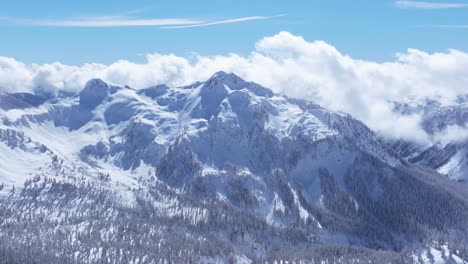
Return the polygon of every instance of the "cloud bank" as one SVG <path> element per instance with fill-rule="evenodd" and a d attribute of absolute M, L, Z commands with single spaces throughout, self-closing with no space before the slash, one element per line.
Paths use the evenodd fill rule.
<path fill-rule="evenodd" d="M 409 49 L 405 52 L 397 54 L 395 60 L 381 63 L 356 59 L 341 53 L 335 47 L 322 41 L 310 42 L 287 32 L 281 32 L 273 36 L 266 37 L 257 42 L 254 50 L 247 56 L 232 54 L 213 56 L 203 56 L 195 54 L 190 58 L 155 53 L 146 55 L 146 63 L 137 63 L 126 60 L 121 60 L 109 65 L 91 63 L 78 66 L 66 65 L 59 62 L 40 65 L 23 63 L 12 58 L 0 57 L 0 91 L 12 92 L 19 91 L 30 91 L 54 93 L 60 90 L 79 92 L 86 81 L 92 78 L 101 78 L 114 84 L 141 88 L 163 83 L 174 86 L 184 85 L 207 78 L 217 71 L 233 72 L 244 78 L 261 84 L 277 92 L 293 97 L 306 98 L 330 109 L 347 112 L 366 123 L 369 127 L 386 136 L 399 137 L 424 143 L 430 142 L 430 137 L 420 128 L 420 116 L 401 116 L 393 113 L 390 101 L 400 101 L 408 97 L 423 97 L 436 98 L 447 103 L 454 101 L 458 95 L 466 94 L 468 85 L 468 54 L 457 50 L 431 54 L 415 49 Z"/>

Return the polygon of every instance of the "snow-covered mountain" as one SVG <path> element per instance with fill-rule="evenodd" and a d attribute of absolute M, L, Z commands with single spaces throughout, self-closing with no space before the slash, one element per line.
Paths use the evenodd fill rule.
<path fill-rule="evenodd" d="M 411 162 L 429 166 L 452 179 L 460 181 L 468 181 L 468 96 L 460 96 L 456 102 L 451 104 L 443 104 L 435 100 L 421 100 L 413 99 L 401 102 L 395 104 L 395 111 L 404 115 L 409 115 L 416 114 L 422 116 L 422 126 L 425 132 L 431 137 L 430 144 L 417 143 L 403 140 L 399 140 L 391 141 L 390 146 L 401 156 Z"/>
<path fill-rule="evenodd" d="M 332 112 L 308 101 L 289 98 L 275 93 L 255 83 L 245 81 L 233 74 L 219 72 L 206 81 L 183 87 L 160 85 L 139 90 L 111 85 L 97 79 L 89 80 L 80 94 L 47 98 L 30 94 L 1 94 L 0 99 L 0 251 L 7 263 L 45 262 L 50 263 L 152 263 L 169 262 L 244 263 L 286 260 L 304 263 L 323 260 L 333 263 L 373 262 L 394 263 L 440 258 L 449 263 L 467 263 L 468 200 L 467 186 L 450 181 L 428 168 L 410 164 L 401 158 L 362 123 L 343 113 Z"/>

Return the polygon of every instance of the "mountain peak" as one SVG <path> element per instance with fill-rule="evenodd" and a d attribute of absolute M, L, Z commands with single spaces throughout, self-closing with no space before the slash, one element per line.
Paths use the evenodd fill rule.
<path fill-rule="evenodd" d="M 226 79 L 241 79 L 242 81 L 242 78 L 237 75 L 236 74 L 231 72 L 229 73 L 228 73 L 224 71 L 219 71 L 214 74 L 213 74 L 211 78 L 217 78 L 225 80 Z"/>
<path fill-rule="evenodd" d="M 86 84 L 84 88 L 80 93 L 80 106 L 90 109 L 94 109 L 98 105 L 101 103 L 108 94 L 110 88 L 108 84 L 100 79 L 90 79 Z"/>
<path fill-rule="evenodd" d="M 88 81 L 87 82 L 85 85 L 84 90 L 89 89 L 100 89 L 104 90 L 108 88 L 109 86 L 108 84 L 101 79 L 97 78 L 93 78 Z"/>
<path fill-rule="evenodd" d="M 214 74 L 213 74 L 211 78 L 222 78 L 220 79 L 224 78 L 229 75 L 229 74 L 223 71 L 219 71 L 217 72 Z"/>
<path fill-rule="evenodd" d="M 223 71 L 218 71 L 220 72 L 217 72 L 204 83 L 211 87 L 217 87 L 221 84 L 227 85 L 230 89 L 236 90 L 241 89 L 247 86 L 249 83 L 244 80 L 240 77 L 233 73 L 227 73 Z"/>

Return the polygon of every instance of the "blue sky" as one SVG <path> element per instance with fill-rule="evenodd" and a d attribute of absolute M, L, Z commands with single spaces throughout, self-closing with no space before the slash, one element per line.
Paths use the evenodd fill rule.
<path fill-rule="evenodd" d="M 32 1 L 18 0 L 12 1 L 0 0 L 0 56 L 8 56 L 27 63 L 46 63 L 57 61 L 69 64 L 80 64 L 88 62 L 110 63 L 120 59 L 135 61 L 145 61 L 143 55 L 149 53 L 175 54 L 187 57 L 194 52 L 203 55 L 210 55 L 234 53 L 245 55 L 254 50 L 255 43 L 263 37 L 286 31 L 302 36 L 308 41 L 323 40 L 355 58 L 379 61 L 392 60 L 396 52 L 405 52 L 407 48 L 415 48 L 429 52 L 446 51 L 449 47 L 468 52 L 468 1 L 444 1 L 430 2 L 369 0 L 339 1 L 290 0 L 286 1 L 266 0 L 233 1 L 221 0 L 186 1 L 177 0 L 165 1 L 82 0 L 78 1 Z"/>

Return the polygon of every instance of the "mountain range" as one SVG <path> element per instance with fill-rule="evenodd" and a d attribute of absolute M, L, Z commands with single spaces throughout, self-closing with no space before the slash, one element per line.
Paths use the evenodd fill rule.
<path fill-rule="evenodd" d="M 311 102 L 278 94 L 253 82 L 248 82 L 231 73 L 219 72 L 207 80 L 182 87 L 155 86 L 142 89 L 115 86 L 98 79 L 89 80 L 80 93 L 55 95 L 20 93 L 2 93 L 0 99 L 0 263 L 164 263 L 309 263 L 438 263 L 468 263 L 468 189 L 466 181 L 468 146 L 466 141 L 423 146 L 403 140 L 386 140 L 377 135 L 364 124 L 345 113 L 331 111 Z M 423 111 L 425 130 L 434 134 L 453 124 L 465 124 L 468 119 L 466 105 L 461 104 L 454 108 L 426 104 L 420 108 L 404 103 L 395 103 L 395 112 Z"/>

